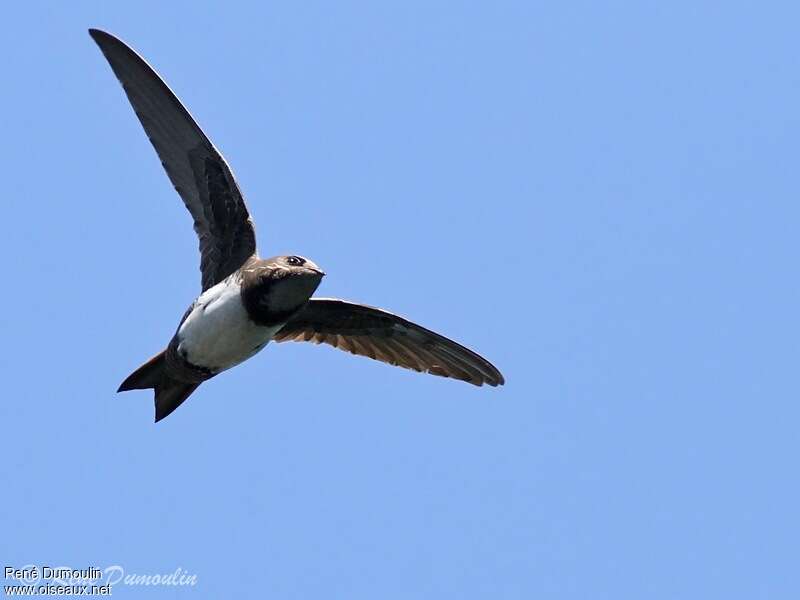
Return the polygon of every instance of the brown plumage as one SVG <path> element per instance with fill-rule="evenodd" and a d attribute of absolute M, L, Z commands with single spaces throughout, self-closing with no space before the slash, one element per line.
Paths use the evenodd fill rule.
<path fill-rule="evenodd" d="M 120 82 L 137 116 L 156 151 L 169 178 L 191 215 L 198 238 L 201 257 L 202 289 L 206 290 L 238 269 L 256 250 L 255 231 L 241 192 L 231 170 L 224 159 L 176 96 L 148 63 L 120 40 L 105 32 L 90 28 L 90 34 L 100 48 Z"/>
<path fill-rule="evenodd" d="M 159 75 L 125 43 L 109 34 L 92 28 L 89 32 L 112 67 L 176 190 L 193 218 L 201 255 L 202 293 L 189 307 L 165 350 L 148 361 L 125 379 L 118 390 L 155 389 L 156 422 L 170 414 L 204 381 L 258 353 L 270 340 L 324 343 L 349 352 L 408 369 L 461 380 L 476 385 L 502 386 L 504 378 L 491 363 L 462 345 L 389 312 L 336 299 L 310 298 L 325 274 L 311 261 L 300 256 L 257 257 L 254 228 L 244 198 L 226 161 Z"/>
<path fill-rule="evenodd" d="M 492 386 L 502 385 L 505 379 L 493 365 L 474 352 L 455 342 L 403 318 L 380 309 L 336 299 L 312 298 L 273 338 L 276 342 L 297 341 L 308 341 L 319 344 L 324 343 L 361 356 L 420 372 L 462 380 L 478 386 L 485 384 Z"/>

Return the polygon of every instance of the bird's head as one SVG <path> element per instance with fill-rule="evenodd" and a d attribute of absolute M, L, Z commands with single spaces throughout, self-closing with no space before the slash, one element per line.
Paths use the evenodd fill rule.
<path fill-rule="evenodd" d="M 244 269 L 245 274 L 243 292 L 249 304 L 263 315 L 262 321 L 282 320 L 304 306 L 317 288 L 325 274 L 312 260 L 296 255 L 289 255 L 256 260 Z"/>

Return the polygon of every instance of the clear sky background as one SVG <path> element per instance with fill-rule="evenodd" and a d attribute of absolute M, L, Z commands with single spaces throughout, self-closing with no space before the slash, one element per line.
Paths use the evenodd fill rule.
<path fill-rule="evenodd" d="M 114 589 L 114 596 L 134 598 L 593 599 L 796 598 L 800 595 L 798 441 L 800 150 L 800 10 L 797 3 L 717 2 L 336 2 L 299 3 L 12 3 L 4 7 L 2 122 L 2 254 L 0 450 L 4 466 L 0 558 L 4 565 L 123 566 L 127 573 L 156 574 L 182 569 L 199 577 L 195 589 Z M 508 380 L 504 389 L 482 388 L 393 368 L 323 346 L 273 344 L 254 359 L 204 385 L 174 415 L 154 426 L 151 392 L 114 393 L 121 380 L 168 341 L 182 313 L 199 291 L 197 243 L 189 219 L 103 56 L 85 32 L 94 25 L 124 38 L 159 70 L 231 163 L 249 202 L 263 254 L 300 253 L 317 261 L 328 273 L 318 294 L 356 300 L 395 311 L 474 348 L 498 365 Z"/>

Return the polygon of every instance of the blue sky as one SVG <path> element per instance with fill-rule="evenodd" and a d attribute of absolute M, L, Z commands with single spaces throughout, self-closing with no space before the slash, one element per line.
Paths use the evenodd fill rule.
<path fill-rule="evenodd" d="M 0 520 L 0 557 L 4 565 L 122 566 L 127 573 L 156 574 L 182 569 L 198 576 L 195 588 L 114 588 L 115 597 L 574 599 L 795 598 L 799 595 L 798 362 L 800 343 L 798 258 L 800 89 L 797 3 L 698 2 L 450 3 L 137 3 L 73 2 L 6 6 L 2 147 L 4 292 L 0 297 L 4 399 L 0 406 L 0 443 L 7 481 Z M 129 372 L 164 345 L 199 288 L 197 244 L 187 215 L 103 57 L 85 32 L 94 25 L 126 39 L 159 70 L 231 163 L 248 199 L 263 254 L 298 253 L 311 257 L 329 273 L 318 293 L 386 307 L 476 349 L 502 368 L 505 388 L 482 388 L 400 370 L 323 347 L 284 343 L 204 385 L 173 416 L 155 426 L 150 393 L 113 393 Z"/>

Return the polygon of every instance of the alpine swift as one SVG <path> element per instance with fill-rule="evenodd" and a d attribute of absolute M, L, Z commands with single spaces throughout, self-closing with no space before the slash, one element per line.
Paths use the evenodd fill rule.
<path fill-rule="evenodd" d="M 255 231 L 242 194 L 228 164 L 160 76 L 135 51 L 109 33 L 90 28 L 90 34 L 110 64 L 161 161 L 168 176 L 192 217 L 199 241 L 202 292 L 184 314 L 167 348 L 138 368 L 122 382 L 117 392 L 139 389 L 154 389 L 156 422 L 171 414 L 201 383 L 255 355 L 270 342 L 302 341 L 322 343 L 396 366 L 480 385 L 501 386 L 505 381 L 499 370 L 485 359 L 457 343 L 394 314 L 375 308 L 338 299 L 312 297 L 325 274 L 313 261 L 298 255 L 258 258 Z"/>

